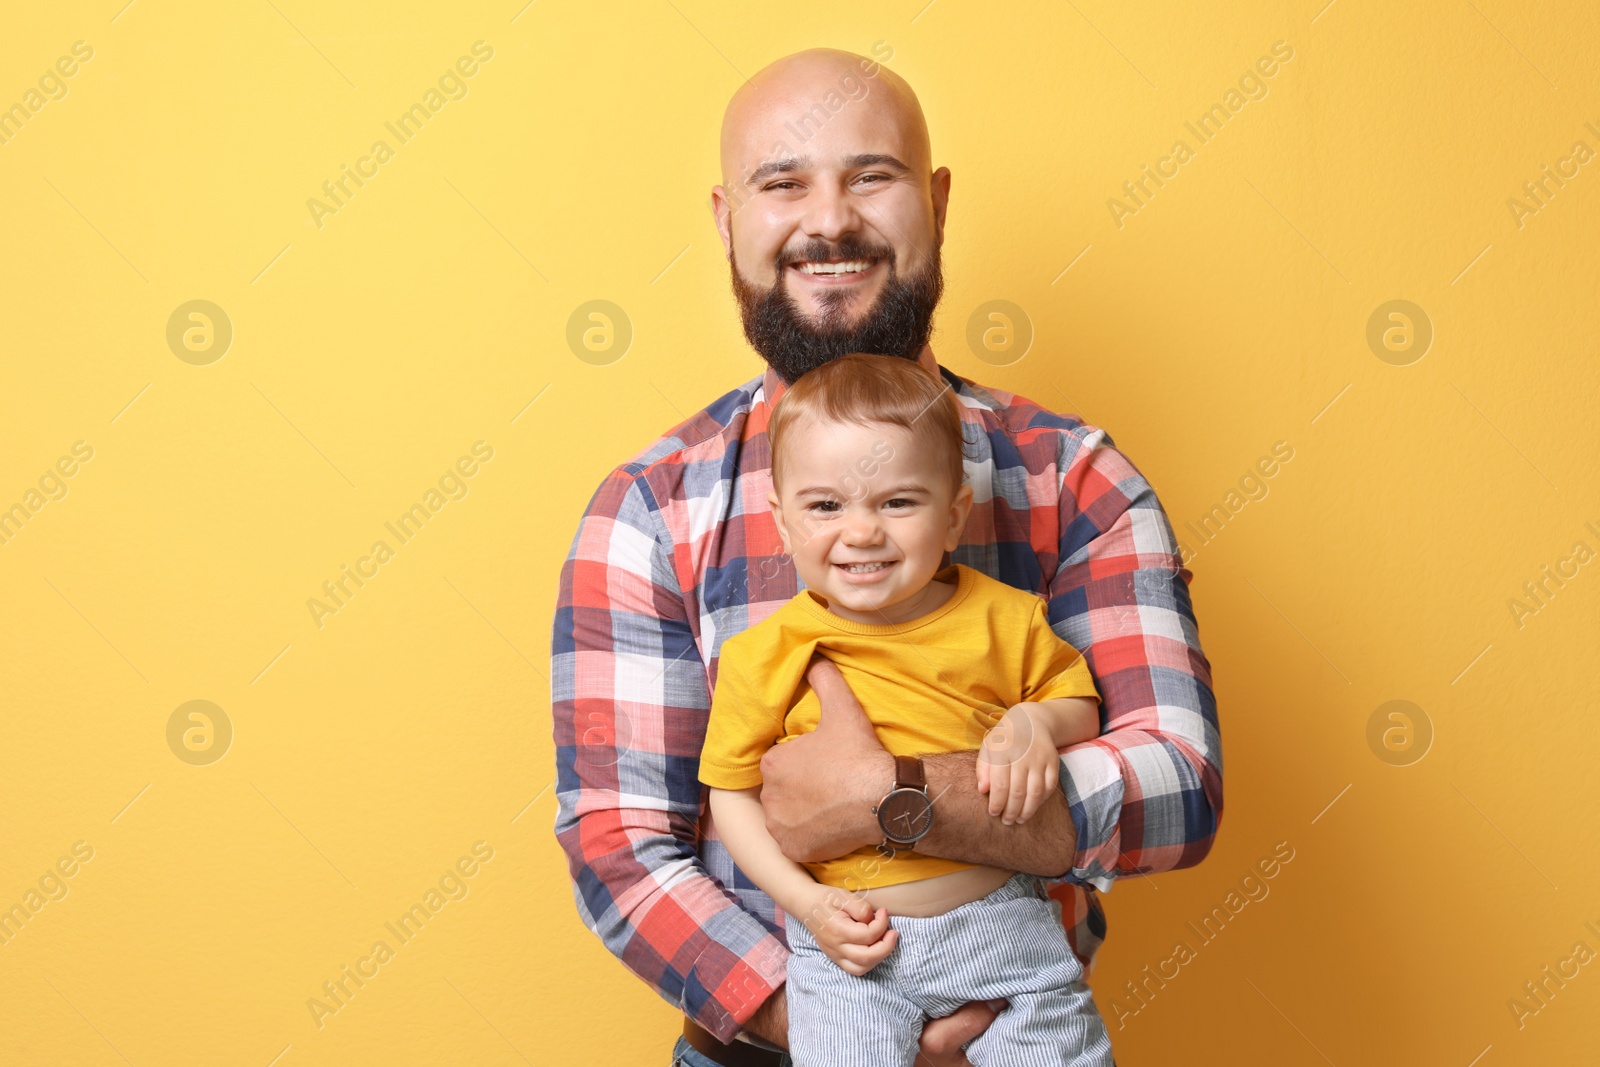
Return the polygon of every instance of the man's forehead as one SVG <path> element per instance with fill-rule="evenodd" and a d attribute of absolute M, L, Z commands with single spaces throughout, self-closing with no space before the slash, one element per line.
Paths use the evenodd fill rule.
<path fill-rule="evenodd" d="M 917 169 L 926 165 L 926 131 L 916 99 L 903 82 L 881 65 L 848 53 L 827 51 L 789 56 L 763 70 L 737 91 L 724 114 L 721 143 L 725 179 L 746 180 L 755 170 L 781 160 L 808 159 L 817 166 L 845 165 L 847 156 L 870 154 L 889 155 Z"/>

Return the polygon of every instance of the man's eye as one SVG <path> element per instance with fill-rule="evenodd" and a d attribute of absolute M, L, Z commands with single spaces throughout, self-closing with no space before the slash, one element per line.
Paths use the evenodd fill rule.
<path fill-rule="evenodd" d="M 789 188 L 798 188 L 798 183 L 790 181 L 782 181 L 770 184 L 764 188 L 768 191 Z"/>

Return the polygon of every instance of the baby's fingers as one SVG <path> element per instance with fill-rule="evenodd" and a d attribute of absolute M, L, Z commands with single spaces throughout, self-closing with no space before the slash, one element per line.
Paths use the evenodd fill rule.
<path fill-rule="evenodd" d="M 841 914 L 829 921 L 835 941 L 841 944 L 869 945 L 878 941 L 889 927 L 888 909 L 880 907 L 869 922 L 854 921 Z"/>
<path fill-rule="evenodd" d="M 874 915 L 874 911 L 864 898 L 852 894 L 841 901 L 839 916 L 841 920 L 853 920 L 859 923 L 864 923 L 870 920 Z"/>
<path fill-rule="evenodd" d="M 1031 788 L 1024 806 L 1022 821 L 1026 821 L 1043 805 L 1045 801 L 1058 787 L 1057 764 L 1052 760 L 1039 771 L 1034 772 L 1030 777 L 1032 782 L 1036 784 L 1037 788 Z"/>
<path fill-rule="evenodd" d="M 859 975 L 867 973 L 893 951 L 898 939 L 898 932 L 891 929 L 879 940 L 872 945 L 846 944 L 839 947 L 836 962 L 849 973 Z"/>
<path fill-rule="evenodd" d="M 889 930 L 889 916 L 886 907 L 879 907 L 871 921 L 865 924 L 865 941 L 860 943 L 871 944 L 881 940 Z"/>
<path fill-rule="evenodd" d="M 998 762 L 991 767 L 988 795 L 988 813 L 992 816 L 1000 815 L 1005 807 L 1012 777 L 1012 768 L 1008 763 Z"/>
<path fill-rule="evenodd" d="M 1019 821 L 1022 816 L 1028 793 L 1030 774 L 1025 768 L 1016 768 L 1010 777 L 1010 788 L 1005 797 L 1005 806 L 1002 821 L 1007 824 Z"/>
<path fill-rule="evenodd" d="M 1034 771 L 1029 774 L 1029 785 L 1018 821 L 1025 822 L 1040 808 L 1046 795 L 1045 786 L 1045 775 L 1040 771 Z"/>
<path fill-rule="evenodd" d="M 872 919 L 867 922 L 846 920 L 841 916 L 834 925 L 835 938 L 840 944 L 869 945 L 878 941 L 889 928 L 889 923 L 887 909 L 880 907 Z"/>

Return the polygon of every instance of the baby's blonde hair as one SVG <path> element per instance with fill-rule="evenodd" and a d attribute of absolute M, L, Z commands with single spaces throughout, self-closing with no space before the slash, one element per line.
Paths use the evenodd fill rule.
<path fill-rule="evenodd" d="M 787 387 L 774 408 L 768 428 L 773 484 L 780 485 L 785 436 L 801 420 L 808 417 L 855 424 L 887 423 L 908 429 L 919 446 L 927 448 L 948 473 L 952 495 L 963 485 L 963 429 L 957 400 L 944 379 L 931 377 L 917 362 L 897 357 L 852 352 L 808 372 Z"/>

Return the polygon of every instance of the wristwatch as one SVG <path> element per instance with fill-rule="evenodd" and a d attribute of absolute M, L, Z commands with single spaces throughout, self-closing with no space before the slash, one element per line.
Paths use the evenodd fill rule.
<path fill-rule="evenodd" d="M 898 755 L 894 757 L 895 777 L 894 785 L 873 809 L 886 840 L 876 846 L 881 855 L 892 859 L 898 852 L 908 851 L 931 829 L 933 822 L 933 807 L 929 796 L 921 757 Z"/>

